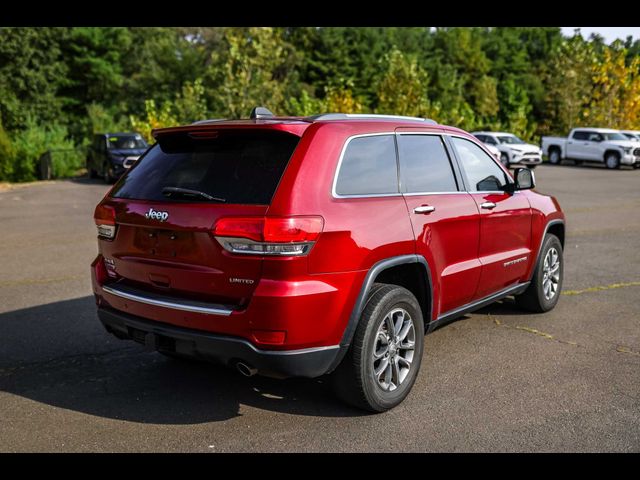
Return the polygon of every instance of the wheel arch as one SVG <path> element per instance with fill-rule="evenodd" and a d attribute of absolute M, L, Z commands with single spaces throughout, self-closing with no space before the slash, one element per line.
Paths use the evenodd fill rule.
<path fill-rule="evenodd" d="M 531 281 L 535 272 L 536 266 L 538 263 L 541 253 L 543 244 L 547 233 L 551 233 L 557 236 L 559 239 L 564 250 L 565 238 L 565 224 L 564 220 L 560 219 L 555 219 L 549 221 L 546 225 L 542 233 L 538 247 L 536 256 L 535 261 L 532 265 L 528 280 Z"/>
<path fill-rule="evenodd" d="M 552 221 L 545 234 L 548 233 L 554 234 L 560 241 L 564 250 L 565 242 L 565 223 L 559 220 L 555 220 L 557 221 Z M 544 235 L 543 238 L 544 241 Z"/>
<path fill-rule="evenodd" d="M 376 281 L 380 282 L 398 285 L 408 289 L 415 295 L 421 307 L 426 330 L 427 325 L 433 320 L 433 286 L 430 266 L 422 255 L 410 254 L 383 259 L 374 264 L 366 275 L 350 316 L 340 344 L 340 351 L 327 373 L 329 373 L 339 365 L 349 348 L 358 325 L 370 291 Z M 409 278 L 401 277 L 402 273 L 409 274 Z"/>
<path fill-rule="evenodd" d="M 607 148 L 609 149 L 605 150 L 603 157 L 603 161 L 606 162 L 606 159 L 608 155 L 612 153 L 616 155 L 618 155 L 617 156 L 619 160 L 622 158 L 622 154 L 619 150 L 612 148 Z"/>

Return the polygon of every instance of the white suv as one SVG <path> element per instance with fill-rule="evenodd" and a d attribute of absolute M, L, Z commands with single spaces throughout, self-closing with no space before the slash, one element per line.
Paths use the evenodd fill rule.
<path fill-rule="evenodd" d="M 640 142 L 640 131 L 636 130 L 620 130 L 621 135 L 622 134 L 630 140 Z"/>
<path fill-rule="evenodd" d="M 471 134 L 486 144 L 495 147 L 501 152 L 500 157 L 501 162 L 506 168 L 513 164 L 524 165 L 533 168 L 537 165 L 542 163 L 542 152 L 539 146 L 526 143 L 518 137 L 510 133 L 478 131 Z"/>

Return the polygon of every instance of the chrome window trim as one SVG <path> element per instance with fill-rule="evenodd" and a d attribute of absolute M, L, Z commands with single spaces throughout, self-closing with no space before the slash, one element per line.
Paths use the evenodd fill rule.
<path fill-rule="evenodd" d="M 459 134 L 446 132 L 433 132 L 408 130 L 408 131 L 379 132 L 375 133 L 358 134 L 348 137 L 343 145 L 333 178 L 332 187 L 332 197 L 336 199 L 347 199 L 352 198 L 356 199 L 410 196 L 435 195 L 466 194 L 503 194 L 508 193 L 503 191 L 470 191 L 464 185 L 464 190 L 460 190 L 451 192 L 423 192 L 372 194 L 351 194 L 343 195 L 336 192 L 337 179 L 339 175 L 346 150 L 350 142 L 354 139 L 363 137 L 392 135 L 396 136 L 403 135 L 437 135 L 443 137 L 455 137 L 470 141 L 480 147 L 484 151 L 483 147 L 474 142 L 467 137 Z M 502 168 L 494 157 L 485 151 L 485 154 L 497 165 Z M 507 179 L 508 183 L 513 183 L 510 177 L 507 174 Z M 515 190 L 514 194 L 519 192 Z"/>
<path fill-rule="evenodd" d="M 465 194 L 469 194 L 469 192 L 463 191 L 448 191 L 444 192 L 416 192 L 404 193 L 403 195 L 407 197 L 414 196 L 420 196 L 441 195 Z"/>
<path fill-rule="evenodd" d="M 337 199 L 352 198 L 369 198 L 386 197 L 403 196 L 399 191 L 394 193 L 366 194 L 338 194 L 336 190 L 337 183 L 346 150 L 351 141 L 358 138 L 378 136 L 391 136 L 395 137 L 395 132 L 384 132 L 361 134 L 354 135 L 347 138 L 342 148 L 338 162 L 334 175 L 332 186 L 332 196 Z"/>

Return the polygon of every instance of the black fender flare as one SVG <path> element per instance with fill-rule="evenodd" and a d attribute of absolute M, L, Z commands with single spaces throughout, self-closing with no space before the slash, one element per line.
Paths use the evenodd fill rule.
<path fill-rule="evenodd" d="M 357 298 L 346 326 L 340 344 L 339 351 L 334 361 L 326 373 L 333 371 L 339 365 L 346 354 L 349 348 L 359 322 L 361 314 L 364 309 L 370 291 L 377 276 L 385 270 L 403 264 L 418 263 L 423 265 L 427 273 L 427 287 L 430 298 L 429 313 L 429 318 L 424 320 L 427 325 L 433 320 L 433 307 L 434 303 L 433 294 L 433 287 L 430 267 L 427 261 L 422 255 L 411 254 L 387 258 L 379 261 L 373 265 L 366 275 L 359 294 Z"/>
<path fill-rule="evenodd" d="M 531 281 L 532 279 L 541 254 L 541 250 L 544 242 L 545 237 L 550 227 L 557 224 L 562 224 L 565 229 L 565 237 L 566 235 L 566 230 L 565 221 L 560 219 L 555 219 L 549 221 L 546 225 L 541 236 L 540 242 L 538 247 L 535 261 L 530 275 L 528 281 Z"/>

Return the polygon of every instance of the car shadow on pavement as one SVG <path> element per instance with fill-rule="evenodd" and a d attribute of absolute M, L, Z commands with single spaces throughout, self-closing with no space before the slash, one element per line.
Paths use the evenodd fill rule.
<path fill-rule="evenodd" d="M 542 315 L 519 308 L 515 303 L 513 298 L 508 297 L 474 311 L 452 319 L 436 327 L 433 331 L 437 331 L 455 323 L 467 320 L 472 320 L 472 314 L 480 315 L 503 316 L 517 316 Z"/>
<path fill-rule="evenodd" d="M 145 423 L 166 424 L 193 424 L 226 420 L 240 415 L 241 406 L 300 415 L 339 417 L 367 415 L 366 413 L 341 403 L 333 394 L 325 378 L 276 380 L 258 376 L 247 378 L 225 367 L 200 362 L 171 359 L 154 352 L 149 352 L 135 342 L 118 340 L 105 331 L 96 316 L 93 297 L 89 296 L 0 314 L 0 390 L 52 406 L 107 418 Z"/>
<path fill-rule="evenodd" d="M 533 312 L 528 311 L 517 306 L 513 298 L 507 297 L 507 298 L 500 300 L 475 311 L 472 313 L 483 315 L 489 314 L 493 316 L 516 316 L 539 315 Z"/>

